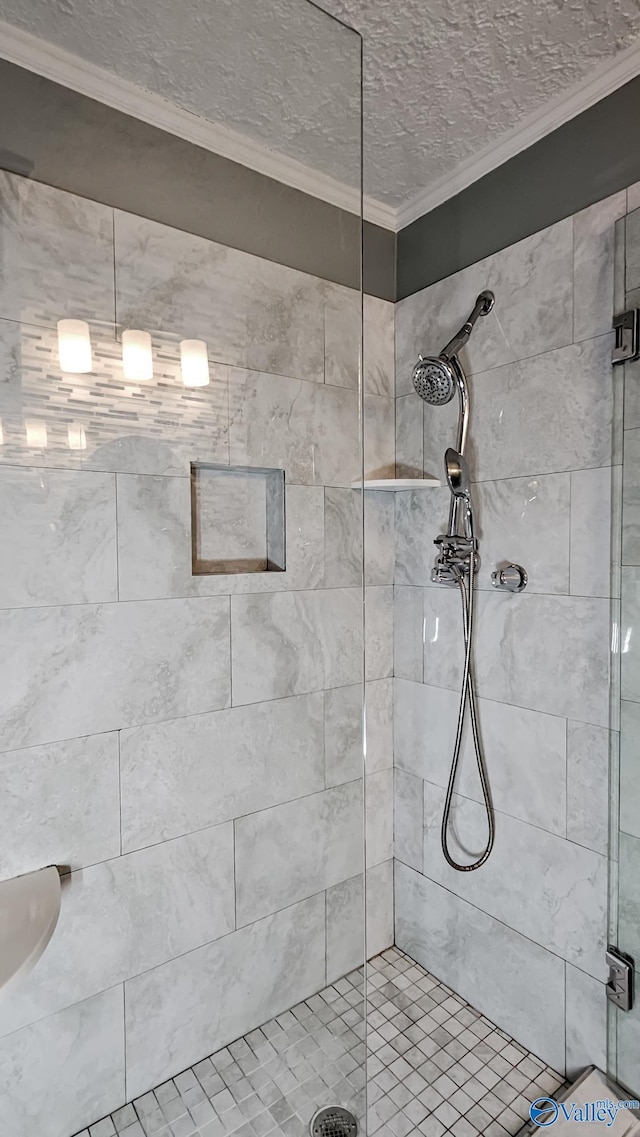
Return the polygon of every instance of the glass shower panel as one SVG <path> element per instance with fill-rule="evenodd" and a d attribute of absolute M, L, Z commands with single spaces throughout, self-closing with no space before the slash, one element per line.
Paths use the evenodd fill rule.
<path fill-rule="evenodd" d="M 640 598 L 640 401 L 639 397 L 640 361 L 634 360 L 618 365 L 624 387 L 624 396 L 619 415 L 623 425 L 622 487 L 613 485 L 621 521 L 614 545 L 617 549 L 621 588 L 619 631 L 614 612 L 614 659 L 618 658 L 613 695 L 613 723 L 620 730 L 612 732 L 611 838 L 610 940 L 621 954 L 637 965 L 640 960 L 640 660 L 639 656 Z M 632 1006 L 628 1010 L 608 1002 L 609 1073 L 634 1097 L 640 1097 L 640 1002 L 630 979 Z M 616 285 L 615 310 L 617 314 L 640 307 L 640 210 L 634 210 L 616 224 Z"/>
<path fill-rule="evenodd" d="M 370 642 L 369 888 L 376 904 L 372 951 L 391 943 L 391 519 L 388 502 L 365 503 L 362 486 L 364 422 L 371 468 L 393 461 L 393 312 L 381 300 L 366 309 L 375 332 L 385 319 L 384 361 L 362 381 L 361 42 L 358 35 L 306 0 L 210 0 L 163 6 L 146 0 L 127 7 L 118 26 L 98 5 L 69 20 L 42 0 L 25 10 L 0 0 L 0 18 L 62 50 L 73 72 L 68 88 L 16 68 L 7 78 L 22 91 L 20 127 L 0 159 L 0 578 L 0 640 L 5 667 L 0 686 L 2 880 L 56 864 L 63 880 L 59 924 L 39 963 L 6 998 L 0 1010 L 0 1131 L 15 1137 L 71 1137 L 104 1119 L 104 1133 L 262 1137 L 302 1137 L 319 1108 L 341 1106 L 364 1122 L 365 800 L 364 753 L 364 521 L 373 550 L 366 602 Z M 101 80 L 109 106 L 79 86 L 81 74 Z M 48 146 L 37 119 L 46 105 Z"/>

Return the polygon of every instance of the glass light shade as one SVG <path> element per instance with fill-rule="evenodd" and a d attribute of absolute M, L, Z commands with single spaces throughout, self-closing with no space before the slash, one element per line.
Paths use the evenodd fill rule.
<path fill-rule="evenodd" d="M 147 331 L 137 330 L 125 330 L 122 334 L 123 371 L 125 380 L 135 382 L 143 382 L 153 379 L 153 363 L 151 335 Z"/>
<path fill-rule="evenodd" d="M 92 372 L 92 356 L 89 324 L 83 320 L 64 319 L 57 322 L 58 338 L 58 350 L 60 367 L 63 372 L 80 374 Z"/>
<path fill-rule="evenodd" d="M 85 450 L 87 445 L 85 429 L 83 425 L 79 423 L 73 423 L 68 425 L 68 445 L 71 450 Z"/>
<path fill-rule="evenodd" d="M 48 444 L 47 427 L 45 422 L 34 420 L 25 420 L 26 443 L 29 448 L 38 449 L 45 449 Z"/>
<path fill-rule="evenodd" d="M 198 387 L 208 385 L 210 381 L 209 366 L 206 341 L 189 338 L 180 342 L 181 369 L 183 384 L 188 387 Z"/>

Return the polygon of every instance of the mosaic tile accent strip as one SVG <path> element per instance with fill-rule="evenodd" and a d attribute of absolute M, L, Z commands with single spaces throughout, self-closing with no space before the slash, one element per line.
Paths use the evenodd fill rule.
<path fill-rule="evenodd" d="M 556 1092 L 563 1079 L 403 953 L 392 947 L 370 962 L 368 976 L 368 1112 L 366 1132 L 371 1137 L 440 1137 L 447 1132 L 459 1137 L 513 1137 L 524 1124 L 532 1100 Z M 78 1137 L 282 1137 L 306 1136 L 310 1119 L 319 1107 L 338 1103 L 356 1114 L 362 1127 L 365 1102 L 363 972 L 359 969 L 81 1133 Z"/>

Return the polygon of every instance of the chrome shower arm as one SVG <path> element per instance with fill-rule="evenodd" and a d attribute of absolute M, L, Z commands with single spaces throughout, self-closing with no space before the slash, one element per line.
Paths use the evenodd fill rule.
<path fill-rule="evenodd" d="M 450 362 L 466 344 L 479 317 L 487 315 L 491 310 L 494 304 L 494 296 L 492 292 L 486 291 L 478 296 L 473 309 L 468 319 L 441 352 L 441 357 Z"/>

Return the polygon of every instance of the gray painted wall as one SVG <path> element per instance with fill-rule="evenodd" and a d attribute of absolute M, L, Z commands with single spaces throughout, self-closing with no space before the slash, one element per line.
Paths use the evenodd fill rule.
<path fill-rule="evenodd" d="M 307 195 L 5 61 L 0 61 L 0 102 L 11 110 L 0 122 L 0 167 L 33 179 L 353 288 L 360 287 L 361 222 L 357 216 Z M 364 287 L 368 293 L 389 300 L 395 299 L 395 233 L 364 223 Z"/>

